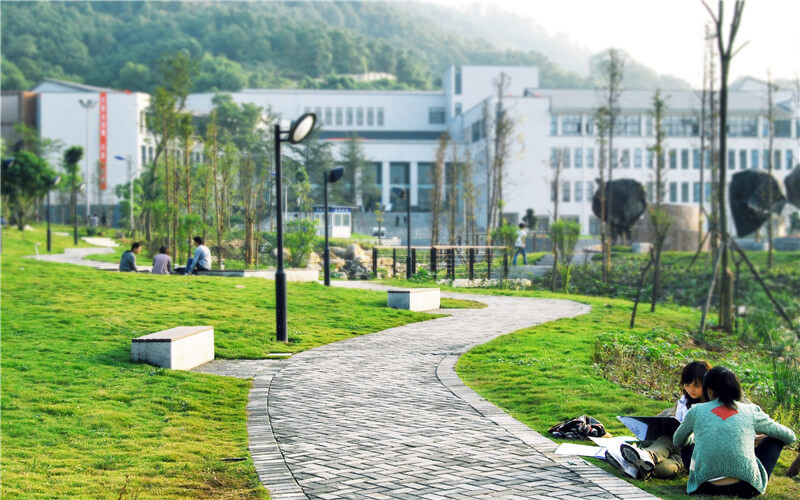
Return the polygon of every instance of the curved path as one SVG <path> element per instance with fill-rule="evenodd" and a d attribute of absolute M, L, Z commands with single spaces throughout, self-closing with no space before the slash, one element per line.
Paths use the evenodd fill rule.
<path fill-rule="evenodd" d="M 215 362 L 199 370 L 254 378 L 249 411 L 250 449 L 258 474 L 274 499 L 393 498 L 652 498 L 648 494 L 576 457 L 554 456 L 555 444 L 490 404 L 462 384 L 454 370 L 457 357 L 473 346 L 510 332 L 551 320 L 587 313 L 589 306 L 562 300 L 468 295 L 489 305 L 485 310 L 449 310 L 450 317 L 411 324 L 335 343 L 297 354 L 287 361 L 241 361 Z M 369 283 L 340 282 L 335 285 L 385 290 Z"/>

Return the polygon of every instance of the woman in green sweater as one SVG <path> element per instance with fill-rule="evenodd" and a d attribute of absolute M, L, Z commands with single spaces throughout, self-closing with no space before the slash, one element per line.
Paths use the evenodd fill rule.
<path fill-rule="evenodd" d="M 783 446 L 793 443 L 796 438 L 792 430 L 774 421 L 756 405 L 741 402 L 741 387 L 733 372 L 719 365 L 706 373 L 703 383 L 703 390 L 708 403 L 694 404 L 673 436 L 674 446 L 682 447 L 694 432 L 695 447 L 692 455 L 687 490 L 688 494 L 725 495 L 750 498 L 764 493 L 770 475 L 776 464 Z M 757 433 L 767 435 L 754 447 Z"/>

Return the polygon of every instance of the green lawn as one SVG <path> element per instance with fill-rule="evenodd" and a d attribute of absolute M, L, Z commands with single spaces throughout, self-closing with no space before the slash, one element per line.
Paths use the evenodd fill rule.
<path fill-rule="evenodd" d="M 289 284 L 289 344 L 274 342 L 274 282 L 261 279 L 167 276 L 109 273 L 83 267 L 35 261 L 20 256 L 33 254 L 34 243 L 45 241 L 42 228 L 24 234 L 4 227 L 2 262 L 2 488 L 4 498 L 59 497 L 115 498 L 126 497 L 153 498 L 262 498 L 269 495 L 259 482 L 248 453 L 245 410 L 250 381 L 190 372 L 173 371 L 130 362 L 130 339 L 176 325 L 214 325 L 217 358 L 260 358 L 271 352 L 293 352 L 435 316 L 386 308 L 384 293 L 333 288 L 327 289 L 317 284 Z M 54 236 L 54 252 L 71 246 L 71 238 Z M 244 457 L 239 463 L 222 459 Z"/>
<path fill-rule="evenodd" d="M 479 309 L 486 308 L 487 304 L 478 301 L 461 299 L 447 298 L 441 298 L 441 302 L 440 307 L 443 309 Z"/>

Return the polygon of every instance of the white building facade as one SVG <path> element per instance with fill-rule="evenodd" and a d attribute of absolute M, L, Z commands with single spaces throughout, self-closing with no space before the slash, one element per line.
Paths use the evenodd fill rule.
<path fill-rule="evenodd" d="M 485 112 L 497 107 L 496 82 L 504 73 L 508 81 L 502 104 L 514 121 L 513 144 L 504 185 L 504 213 L 520 218 L 530 208 L 540 217 L 553 215 L 553 158 L 562 157 L 562 181 L 558 187 L 559 216 L 578 220 L 584 234 L 599 230 L 590 208 L 598 174 L 598 148 L 591 117 L 602 100 L 601 92 L 593 90 L 558 90 L 538 88 L 538 69 L 534 67 L 494 66 L 452 66 L 443 73 L 441 91 L 395 91 L 256 89 L 232 93 L 234 102 L 255 104 L 290 120 L 308 111 L 315 111 L 321 128 L 319 138 L 333 144 L 337 159 L 346 140 L 355 135 L 361 140 L 366 157 L 373 165 L 384 205 L 392 203 L 391 187 L 410 187 L 412 211 L 430 211 L 433 167 L 440 135 L 448 131 L 461 153 L 470 150 L 478 195 L 477 226 L 485 227 L 488 190 L 486 186 L 486 148 L 492 148 L 492 127 L 486 125 Z M 113 156 L 131 157 L 136 169 L 153 159 L 152 145 L 144 126 L 144 114 L 149 100 L 147 95 L 81 86 L 77 88 L 45 82 L 33 90 L 40 93 L 39 126 L 42 136 L 85 147 L 88 116 L 90 165 L 97 165 L 100 133 L 96 108 L 87 113 L 79 99 L 99 100 L 103 91 L 107 97 L 107 137 L 106 192 L 91 203 L 116 203 L 112 187 L 129 181 L 126 162 L 115 160 Z M 667 104 L 665 121 L 666 203 L 697 205 L 701 199 L 708 201 L 710 169 L 700 184 L 700 91 L 662 91 Z M 751 80 L 730 91 L 729 102 L 728 167 L 731 175 L 743 169 L 765 169 L 768 135 L 766 93 L 764 84 Z M 612 178 L 633 178 L 652 189 L 654 159 L 648 149 L 653 144 L 652 91 L 623 91 L 614 143 L 615 165 Z M 800 116 L 797 102 L 789 91 L 775 92 L 776 119 L 774 124 L 773 169 L 779 183 L 800 160 Z M 211 112 L 214 93 L 191 94 L 185 103 L 188 110 L 199 115 Z"/>

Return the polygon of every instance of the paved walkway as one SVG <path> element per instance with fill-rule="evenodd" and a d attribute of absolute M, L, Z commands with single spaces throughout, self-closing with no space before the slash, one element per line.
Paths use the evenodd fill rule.
<path fill-rule="evenodd" d="M 113 248 L 107 247 L 87 247 L 85 248 L 67 248 L 64 253 L 58 254 L 41 254 L 37 256 L 29 256 L 26 258 L 32 258 L 37 260 L 62 263 L 84 266 L 103 270 L 118 271 L 118 264 L 109 262 L 97 261 L 86 259 L 87 256 L 109 253 L 114 253 Z M 150 271 L 152 266 L 137 265 L 138 271 Z"/>
<path fill-rule="evenodd" d="M 200 367 L 199 371 L 254 378 L 248 409 L 250 449 L 258 475 L 275 499 L 387 498 L 412 499 L 469 498 L 653 498 L 642 491 L 576 457 L 554 456 L 555 444 L 490 404 L 462 384 L 454 369 L 458 356 L 473 346 L 503 334 L 551 320 L 587 313 L 589 306 L 558 300 L 468 295 L 489 304 L 487 309 L 447 311 L 453 316 L 407 325 L 331 344 L 297 354 L 286 361 L 220 361 Z M 381 289 L 386 288 L 362 282 L 335 282 L 335 286 Z"/>

